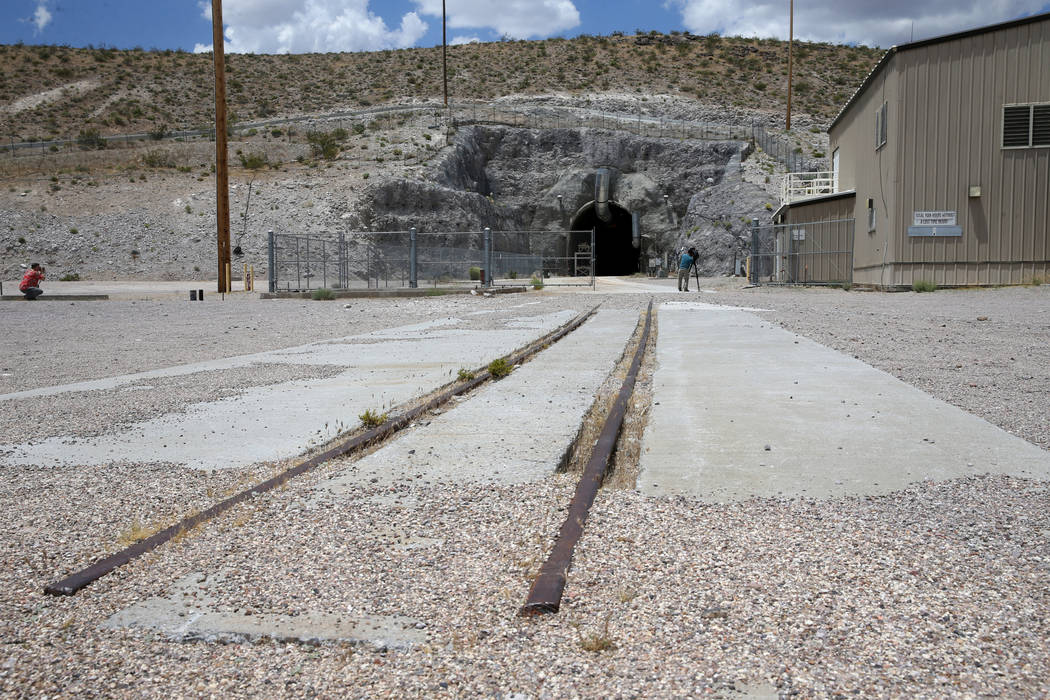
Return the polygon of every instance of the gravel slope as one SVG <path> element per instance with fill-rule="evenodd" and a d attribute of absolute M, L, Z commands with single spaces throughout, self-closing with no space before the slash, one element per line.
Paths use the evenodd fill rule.
<path fill-rule="evenodd" d="M 603 490 L 595 505 L 569 579 L 562 615 L 534 621 L 515 617 L 534 571 L 548 548 L 574 484 L 567 474 L 525 487 L 366 484 L 342 509 L 306 509 L 314 484 L 346 467 L 338 463 L 238 509 L 98 582 L 75 598 L 50 599 L 40 592 L 45 583 L 117 547 L 117 535 L 134 523 L 162 523 L 271 473 L 276 465 L 210 475 L 156 464 L 117 464 L 95 469 L 9 469 L 0 492 L 0 693 L 10 696 L 203 697 L 211 696 L 618 697 L 744 696 L 744 692 L 812 696 L 848 694 L 928 697 L 994 695 L 1029 697 L 1050 694 L 1050 516 L 1047 484 L 994 476 L 921 484 L 887 496 L 820 501 L 755 499 L 727 505 L 704 505 L 685 498 L 646 499 L 631 491 Z M 1047 448 L 1050 287 L 892 295 L 726 287 L 702 300 L 766 308 L 760 315 L 875 365 Z M 8 333 L 1 341 L 5 392 L 272 348 L 450 315 L 478 320 L 591 307 L 601 297 L 531 293 L 491 298 L 453 297 L 342 303 L 232 301 L 223 303 L 139 302 L 4 305 L 11 329 L 39 329 L 39 348 L 25 348 L 26 332 Z M 294 613 L 399 614 L 426 621 L 427 643 L 408 651 L 338 645 L 173 643 L 150 631 L 98 629 L 104 618 L 192 573 L 222 570 L 231 583 L 218 609 Z M 48 420 L 2 404 L 5 431 L 16 431 L 18 420 Z M 643 309 L 647 294 L 604 297 L 608 307 Z M 426 547 L 399 547 L 396 535 L 441 541 Z M 179 386 L 188 401 L 199 397 L 189 380 Z M 112 399 L 100 393 L 97 410 L 113 411 Z M 245 372 L 222 389 L 258 379 Z M 77 411 L 96 411 L 87 395 Z"/>

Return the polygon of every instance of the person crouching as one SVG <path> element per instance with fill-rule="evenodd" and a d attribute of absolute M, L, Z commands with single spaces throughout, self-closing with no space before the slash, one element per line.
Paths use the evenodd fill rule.
<path fill-rule="evenodd" d="M 19 288 L 27 300 L 33 300 L 40 296 L 44 292 L 40 287 L 40 282 L 45 279 L 45 268 L 38 263 L 32 263 L 31 267 L 27 270 L 20 284 Z"/>

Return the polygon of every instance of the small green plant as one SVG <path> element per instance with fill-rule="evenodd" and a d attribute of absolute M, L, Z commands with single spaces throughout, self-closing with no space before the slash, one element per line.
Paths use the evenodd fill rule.
<path fill-rule="evenodd" d="M 499 358 L 489 363 L 487 369 L 492 378 L 499 379 L 504 377 L 510 374 L 513 368 L 504 358 Z"/>
<path fill-rule="evenodd" d="M 331 300 L 335 299 L 335 295 L 332 289 L 326 288 L 320 288 L 313 291 L 311 295 L 311 300 Z"/>
<path fill-rule="evenodd" d="M 381 413 L 368 409 L 363 413 L 358 416 L 363 425 L 369 428 L 373 428 L 383 424 L 388 418 L 389 414 L 385 412 Z"/>
<path fill-rule="evenodd" d="M 598 652 L 615 649 L 615 644 L 609 633 L 608 628 L 612 613 L 609 613 L 605 618 L 602 631 L 599 633 L 590 633 L 584 634 L 577 629 L 580 635 L 580 645 L 585 651 L 594 652 Z"/>
<path fill-rule="evenodd" d="M 508 278 L 511 279 L 517 279 L 518 275 L 517 271 L 516 271 L 511 270 L 508 274 Z"/>
<path fill-rule="evenodd" d="M 74 235 L 78 234 L 78 230 L 76 227 L 72 227 L 69 229 L 69 233 Z"/>
<path fill-rule="evenodd" d="M 458 379 L 462 381 L 468 381 L 472 380 L 476 378 L 476 374 L 474 371 L 464 368 L 458 369 Z"/>
<path fill-rule="evenodd" d="M 469 279 L 473 281 L 480 281 L 480 267 L 473 266 L 469 268 Z"/>
<path fill-rule="evenodd" d="M 912 283 L 912 290 L 918 293 L 929 292 L 933 292 L 937 289 L 935 283 L 927 280 L 917 280 Z"/>
<path fill-rule="evenodd" d="M 543 280 L 537 276 L 533 276 L 530 280 L 530 284 L 535 290 L 539 290 L 543 289 L 544 285 Z"/>
<path fill-rule="evenodd" d="M 68 273 L 59 278 L 59 281 L 67 282 L 74 281 L 79 281 L 81 276 L 77 273 Z"/>

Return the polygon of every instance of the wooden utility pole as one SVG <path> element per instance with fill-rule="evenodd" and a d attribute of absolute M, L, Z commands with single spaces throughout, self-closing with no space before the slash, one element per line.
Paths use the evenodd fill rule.
<path fill-rule="evenodd" d="M 445 0 L 442 0 L 442 30 L 443 36 L 442 51 L 443 71 L 444 93 L 444 106 L 448 108 L 448 89 L 447 66 L 447 45 L 446 22 L 446 17 Z"/>
<path fill-rule="evenodd" d="M 226 84 L 225 78 L 223 26 L 221 0 L 211 0 L 213 20 L 213 51 L 215 70 L 215 90 L 216 110 L 215 133 L 216 155 L 216 209 L 217 231 L 218 275 L 217 292 L 222 293 L 229 293 L 231 254 L 230 241 L 229 200 L 227 146 Z"/>
<path fill-rule="evenodd" d="M 786 130 L 790 131 L 791 127 L 791 111 L 792 89 L 792 65 L 793 43 L 793 0 L 789 0 L 789 44 L 788 67 L 787 107 L 786 124 Z"/>

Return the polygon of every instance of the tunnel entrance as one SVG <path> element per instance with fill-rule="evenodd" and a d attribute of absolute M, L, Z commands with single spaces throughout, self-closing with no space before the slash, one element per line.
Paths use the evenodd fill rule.
<path fill-rule="evenodd" d="M 595 274 L 601 276 L 629 275 L 639 271 L 640 248 L 635 248 L 632 242 L 633 233 L 632 216 L 628 210 L 613 202 L 609 202 L 610 220 L 605 222 L 599 217 L 594 202 L 590 202 L 577 212 L 570 223 L 570 231 L 586 231 L 595 230 Z M 580 244 L 590 244 L 589 234 L 572 234 L 571 251 L 577 251 Z"/>

